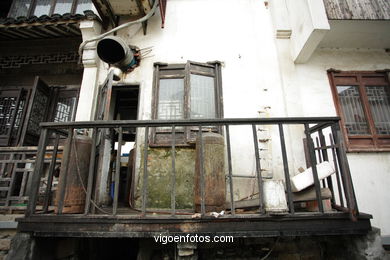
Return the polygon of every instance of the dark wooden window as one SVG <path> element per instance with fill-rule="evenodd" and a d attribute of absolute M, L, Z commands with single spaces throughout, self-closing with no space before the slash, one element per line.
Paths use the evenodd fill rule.
<path fill-rule="evenodd" d="M 58 87 L 50 87 L 38 77 L 32 87 L 2 87 L 0 90 L 0 146 L 33 145 L 37 145 L 40 133 L 39 123 L 48 121 L 61 122 L 73 121 L 75 117 L 75 113 L 77 106 L 79 89 L 68 89 L 64 86 Z"/>
<path fill-rule="evenodd" d="M 213 118 L 222 118 L 222 100 L 221 79 L 220 62 L 200 63 L 189 61 L 185 64 L 169 64 L 155 63 L 154 80 L 153 105 L 153 119 L 165 120 L 188 119 Z M 197 127 L 176 127 L 175 132 L 176 139 L 175 141 L 177 145 L 188 145 L 195 142 Z M 152 144 L 159 145 L 171 145 L 171 127 L 160 127 L 153 130 Z M 203 130 L 219 132 L 219 128 L 210 126 Z"/>
<path fill-rule="evenodd" d="M 338 114 L 341 118 L 344 134 L 346 138 L 348 151 L 390 151 L 390 88 L 388 72 L 348 72 L 329 70 L 328 75 L 330 80 L 335 103 Z"/>
<path fill-rule="evenodd" d="M 92 0 L 14 0 L 10 9 L 8 17 L 18 18 L 16 17 L 24 16 L 28 17 L 35 16 L 39 17 L 43 15 L 47 15 L 50 16 L 54 14 L 58 14 L 62 15 L 67 13 L 74 14 L 83 14 L 83 11 L 92 9 Z"/>
<path fill-rule="evenodd" d="M 17 138 L 20 131 L 21 125 L 21 120 L 23 112 L 25 108 L 27 92 L 22 89 L 18 89 L 13 88 L 9 89 L 1 89 L 0 92 L 0 146 L 6 146 L 10 145 L 15 144 Z"/>
<path fill-rule="evenodd" d="M 79 91 L 77 90 L 64 90 L 62 89 L 57 92 L 56 96 L 57 98 L 55 102 L 54 103 L 54 108 L 51 116 L 50 121 L 57 122 L 65 122 L 74 121 L 78 102 L 78 97 Z"/>

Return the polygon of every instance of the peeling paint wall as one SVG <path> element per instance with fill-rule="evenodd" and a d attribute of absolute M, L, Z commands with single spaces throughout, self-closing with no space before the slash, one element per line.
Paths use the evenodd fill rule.
<path fill-rule="evenodd" d="M 149 148 L 148 151 L 147 167 L 148 171 L 147 188 L 147 208 L 170 209 L 171 207 L 171 197 L 172 153 L 170 148 Z M 190 148 L 176 148 L 175 159 L 176 157 L 176 209 L 194 209 L 194 182 L 195 160 L 195 150 Z M 138 171 L 138 179 L 135 196 L 136 208 L 142 208 L 142 190 L 144 183 L 144 169 L 143 164 Z M 141 160 L 143 163 L 144 157 L 144 147 L 141 150 Z"/>
<path fill-rule="evenodd" d="M 153 71 L 153 62 L 176 63 L 184 63 L 188 60 L 203 62 L 218 60 L 222 62 L 222 72 L 223 104 L 225 118 L 243 117 L 263 117 L 265 106 L 269 117 L 320 116 L 335 116 L 336 114 L 326 70 L 332 68 L 343 70 L 373 70 L 390 68 L 390 55 L 383 50 L 335 49 L 316 49 L 308 61 L 303 64 L 295 64 L 291 52 L 291 39 L 276 39 L 272 25 L 270 13 L 263 1 L 249 0 L 245 1 L 227 0 L 222 1 L 198 0 L 170 0 L 167 9 L 165 28 L 160 28 L 160 14 L 156 13 L 149 21 L 147 35 L 143 35 L 142 26 L 137 25 L 117 33 L 128 43 L 142 49 L 151 47 L 152 52 L 142 59 L 140 66 L 124 77 L 120 83 L 140 85 L 139 119 L 151 119 Z M 360 210 L 374 215 L 373 224 L 381 228 L 383 235 L 390 234 L 389 220 L 390 208 L 377 202 L 390 201 L 384 187 L 388 186 L 388 179 L 390 157 L 390 153 L 370 154 L 349 154 L 353 178 Z M 234 126 L 231 130 L 233 173 L 236 175 L 255 176 L 255 161 L 251 126 Z M 304 135 L 302 126 L 285 127 L 288 161 L 291 175 L 295 175 L 298 168 L 305 165 L 302 139 Z M 267 136 L 270 140 L 268 154 L 271 159 L 269 166 L 273 179 L 283 179 L 283 167 L 277 128 L 269 127 Z M 148 161 L 150 165 L 150 176 L 154 176 L 158 170 L 164 176 L 169 175 L 170 157 L 167 149 L 151 149 Z M 160 207 L 169 206 L 169 185 L 156 178 L 150 177 L 149 185 L 152 193 L 158 192 L 162 194 L 159 200 L 147 202 Z M 234 196 L 238 199 L 257 192 L 255 179 L 235 178 Z M 141 185 L 142 171 L 142 148 L 144 137 L 144 131 L 140 129 L 137 136 L 137 180 Z M 193 150 L 183 150 L 177 153 L 188 163 L 182 166 L 184 181 L 189 177 L 193 161 Z M 99 79 L 101 84 L 106 76 L 107 66 L 102 64 Z M 184 207 L 190 206 L 190 200 L 183 199 L 182 203 Z M 367 183 L 371 183 L 371 193 L 366 187 Z M 187 185 L 187 192 L 191 193 L 193 189 Z M 375 173 L 371 172 L 374 164 Z"/>
<path fill-rule="evenodd" d="M 225 0 L 222 5 L 220 1 L 192 0 L 186 1 L 170 0 L 167 9 L 165 28 L 160 28 L 160 12 L 156 13 L 149 21 L 147 34 L 143 36 L 142 25 L 137 25 L 118 32 L 118 36 L 122 37 L 128 43 L 142 49 L 151 47 L 153 51 L 142 60 L 140 66 L 124 77 L 120 83 L 140 85 L 139 119 L 151 119 L 153 68 L 153 62 L 176 63 L 184 63 L 188 60 L 203 62 L 218 60 L 222 62 L 223 109 L 225 118 L 244 117 L 270 117 L 285 116 L 285 112 L 276 50 L 269 11 L 262 1 L 249 0 L 245 1 Z M 251 126 L 233 126 L 231 132 L 233 171 L 235 175 L 255 176 L 256 172 L 252 131 Z M 266 137 L 271 140 L 264 145 L 262 164 L 268 171 L 263 173 L 265 177 L 283 178 L 283 169 L 277 128 L 266 127 Z M 243 198 L 257 192 L 256 179 L 234 178 L 235 198 Z M 170 158 L 164 158 L 165 149 L 151 149 L 150 168 L 150 175 L 157 174 L 153 171 L 163 165 L 170 168 Z M 136 165 L 137 171 L 136 181 L 140 184 L 142 176 L 142 149 L 138 149 Z M 138 148 L 143 145 L 144 135 L 144 129 L 139 129 L 137 136 L 137 142 Z M 162 192 L 163 196 L 167 196 L 158 201 L 156 205 L 166 205 L 170 193 Z M 156 191 L 162 186 L 164 191 L 170 188 L 164 180 L 164 185 L 156 184 Z M 105 77 L 105 73 L 100 73 L 99 79 L 102 84 Z M 169 173 L 167 167 L 160 173 L 165 176 Z M 190 159 L 194 150 L 189 151 L 185 158 Z M 194 161 L 188 160 L 186 167 L 193 165 Z M 102 71 L 108 71 L 104 64 Z M 277 104 L 272 100 L 281 100 Z M 121 22 L 127 22 L 123 17 Z M 182 203 L 189 205 L 189 201 Z M 241 17 L 233 20 L 232 17 Z M 150 184 L 149 188 L 154 189 Z"/>
<path fill-rule="evenodd" d="M 326 69 L 333 68 L 338 70 L 369 71 L 381 70 L 390 68 L 390 56 L 385 50 L 379 49 L 335 49 L 325 48 L 317 49 L 309 61 L 305 64 L 294 64 L 288 54 L 289 46 L 289 42 L 285 40 L 280 40 L 277 42 L 279 51 L 279 59 L 281 66 L 281 72 L 283 76 L 285 95 L 287 99 L 286 105 L 289 116 L 334 116 L 336 113 Z M 358 204 L 360 212 L 368 213 L 373 215 L 372 225 L 381 228 L 382 234 L 385 236 L 390 234 L 390 207 L 388 203 L 390 197 L 390 193 L 387 191 L 390 184 L 389 180 L 390 168 L 390 153 L 386 152 L 374 153 L 348 153 L 348 158 Z M 303 137 L 301 131 L 294 130 L 290 132 L 293 140 L 298 140 Z M 300 158 L 302 163 L 305 158 Z"/>

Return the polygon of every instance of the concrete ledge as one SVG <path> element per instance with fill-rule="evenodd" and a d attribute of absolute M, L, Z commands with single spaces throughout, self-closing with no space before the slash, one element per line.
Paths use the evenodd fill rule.
<path fill-rule="evenodd" d="M 18 225 L 18 222 L 14 220 L 17 218 L 20 218 L 24 216 L 23 214 L 3 214 L 5 215 L 0 215 L 0 230 L 3 229 L 16 229 Z"/>
<path fill-rule="evenodd" d="M 0 221 L 0 229 L 16 229 L 18 225 L 18 222 L 14 221 Z"/>

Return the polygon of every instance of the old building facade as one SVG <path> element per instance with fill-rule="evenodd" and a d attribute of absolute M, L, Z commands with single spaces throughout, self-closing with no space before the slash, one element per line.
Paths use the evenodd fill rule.
<path fill-rule="evenodd" d="M 390 5 L 386 1 L 310 0 L 288 1 L 178 0 L 160 1 L 84 0 L 14 0 L 3 3 L 0 27 L 0 105 L 1 206 L 4 216 L 4 238 L 10 240 L 17 225 L 17 232 L 9 255 L 26 259 L 101 259 L 111 256 L 143 259 L 169 257 L 195 258 L 266 257 L 281 259 L 288 257 L 312 257 L 316 259 L 359 257 L 385 257 L 380 244 L 390 245 L 390 209 L 387 202 L 390 166 L 390 53 Z M 233 244 L 179 243 L 161 244 L 152 242 L 153 236 L 187 235 L 232 236 L 236 240 Z M 337 243 L 344 246 L 346 250 L 337 249 Z M 382 230 L 373 232 L 371 225 Z"/>

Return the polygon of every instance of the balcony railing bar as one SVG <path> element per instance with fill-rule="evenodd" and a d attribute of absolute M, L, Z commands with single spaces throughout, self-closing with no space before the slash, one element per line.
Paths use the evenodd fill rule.
<path fill-rule="evenodd" d="M 92 131 L 93 131 L 92 136 L 92 143 L 90 159 L 89 166 L 88 180 L 87 189 L 86 200 L 84 212 L 85 215 L 89 214 L 90 208 L 93 184 L 93 178 L 95 166 L 96 156 L 96 152 L 97 132 L 97 128 L 93 128 Z"/>
<path fill-rule="evenodd" d="M 171 126 L 171 139 L 172 167 L 170 176 L 171 188 L 170 196 L 171 198 L 169 215 L 176 217 L 181 213 L 176 210 L 176 144 L 175 127 L 180 126 L 198 126 L 198 139 L 200 190 L 200 197 L 201 215 L 206 219 L 206 201 L 204 157 L 204 145 L 202 135 L 205 126 L 214 125 L 225 126 L 225 137 L 227 157 L 228 175 L 226 179 L 229 183 L 231 216 L 239 218 L 235 208 L 233 182 L 233 177 L 246 177 L 257 178 L 259 191 L 259 203 L 260 215 L 265 213 L 264 205 L 263 186 L 259 153 L 257 130 L 257 125 L 278 125 L 287 195 L 288 203 L 288 213 L 296 214 L 292 195 L 284 129 L 284 124 L 299 124 L 304 126 L 313 174 L 315 191 L 319 209 L 319 214 L 324 214 L 323 201 L 321 195 L 321 186 L 317 170 L 316 163 L 329 160 L 327 150 L 331 149 L 336 172 L 337 185 L 341 205 L 336 205 L 332 180 L 328 177 L 326 182 L 321 185 L 327 187 L 332 191 L 332 206 L 345 211 L 343 194 L 346 198 L 348 210 L 351 214 L 357 214 L 356 200 L 344 149 L 342 143 L 341 135 L 338 135 L 337 125 L 339 118 L 335 117 L 309 118 L 233 119 L 172 120 L 144 121 L 105 121 L 54 123 L 41 123 L 42 131 L 39 143 L 37 159 L 33 177 L 29 204 L 26 213 L 27 217 L 35 213 L 37 202 L 39 184 L 43 169 L 44 156 L 48 147 L 46 147 L 51 132 L 64 133 L 58 129 L 68 129 L 67 147 L 71 148 L 74 129 L 92 129 L 92 147 L 89 159 L 88 186 L 86 192 L 86 200 L 84 214 L 90 214 L 92 202 L 92 215 L 97 205 L 91 200 L 94 187 L 97 142 L 100 130 L 119 128 L 117 155 L 121 154 L 121 144 L 124 127 L 145 127 L 143 158 L 143 179 L 141 191 L 142 204 L 141 217 L 145 217 L 147 213 L 148 199 L 148 179 L 149 171 L 148 166 L 149 128 L 154 127 Z M 230 125 L 248 125 L 252 127 L 256 166 L 256 176 L 248 176 L 234 175 L 232 168 L 230 129 Z M 65 193 L 71 149 L 67 149 L 62 162 L 61 181 L 57 195 L 57 215 L 63 214 Z M 117 156 L 116 162 L 114 199 L 111 216 L 118 215 L 118 205 L 120 162 L 120 156 Z M 330 145 L 327 145 L 321 129 L 318 125 L 325 127 L 332 126 L 332 132 L 330 136 Z M 312 134 L 318 134 L 320 139 L 316 139 L 317 147 L 314 147 Z M 47 213 L 46 201 L 48 196 L 47 192 L 42 213 Z M 51 163 L 49 172 L 54 171 Z M 154 215 L 148 213 L 148 218 Z M 314 124 L 319 124 L 310 128 Z"/>
<path fill-rule="evenodd" d="M 233 175 L 232 164 L 231 159 L 232 161 L 231 151 L 230 134 L 229 125 L 226 124 L 225 126 L 226 140 L 227 146 L 228 166 L 228 174 L 230 197 L 230 202 L 231 212 L 232 216 L 235 216 L 235 210 L 234 195 L 233 190 L 234 192 L 233 181 Z"/>
<path fill-rule="evenodd" d="M 172 160 L 171 165 L 172 163 L 171 182 L 171 208 L 172 212 L 171 214 L 173 218 L 176 214 L 176 158 L 175 139 L 176 139 L 175 132 L 175 125 L 172 125 L 172 136 L 171 134 L 172 141 L 171 148 Z"/>
<path fill-rule="evenodd" d="M 199 156 L 200 178 L 201 206 L 201 214 L 203 217 L 206 213 L 205 204 L 205 178 L 204 159 L 204 145 L 202 135 L 202 127 L 203 126 L 199 125 L 198 135 L 199 141 Z M 198 194 L 194 195 L 197 196 Z"/>
<path fill-rule="evenodd" d="M 47 137 L 48 129 L 42 128 L 41 133 L 38 145 L 39 149 L 38 148 L 37 158 L 33 174 L 33 177 L 31 183 L 31 192 L 29 198 L 29 202 L 26 211 L 25 216 L 29 216 L 35 213 L 36 206 L 39 187 L 40 181 L 40 174 L 43 170 L 43 165 L 45 154 L 46 148 L 48 141 Z"/>
<path fill-rule="evenodd" d="M 145 128 L 144 151 L 144 160 L 143 164 L 144 168 L 143 177 L 142 196 L 142 215 L 144 216 L 146 215 L 147 197 L 148 176 L 147 161 L 148 163 L 148 144 L 149 128 L 147 125 Z"/>
<path fill-rule="evenodd" d="M 288 165 L 288 161 L 286 149 L 284 133 L 283 126 L 282 124 L 279 124 L 279 134 L 281 146 L 282 155 L 283 165 L 284 170 L 287 193 L 288 205 L 290 214 L 294 214 L 295 212 L 293 203 L 291 186 L 290 179 L 290 175 Z"/>
<path fill-rule="evenodd" d="M 319 146 L 314 148 L 315 151 L 322 150 L 330 149 L 334 148 L 338 148 L 340 146 L 335 144 L 334 144 L 332 145 L 327 145 Z"/>
<path fill-rule="evenodd" d="M 321 190 L 317 169 L 317 164 L 315 156 L 314 147 L 313 141 L 310 135 L 310 131 L 309 126 L 306 122 L 304 125 L 307 142 L 308 150 L 309 150 L 310 164 L 312 168 L 312 172 L 313 176 L 316 195 L 318 205 L 320 213 L 324 213 L 324 208 L 322 203 L 321 194 Z"/>
<path fill-rule="evenodd" d="M 61 122 L 44 122 L 39 124 L 42 128 L 51 129 L 66 128 L 70 127 L 75 128 L 90 128 L 94 127 L 103 128 L 110 128 L 123 126 L 142 127 L 155 127 L 170 126 L 174 125 L 179 126 L 191 126 L 198 125 L 207 126 L 208 124 L 217 125 L 222 125 L 226 124 L 233 125 L 276 125 L 280 123 L 283 124 L 312 124 L 327 123 L 327 125 L 340 121 L 340 117 L 312 117 L 308 118 L 304 117 L 292 117 L 288 118 L 244 118 L 222 119 L 202 119 L 194 120 L 196 119 L 182 120 L 111 120 L 89 121 Z"/>
<path fill-rule="evenodd" d="M 10 186 L 9 193 L 8 191 L 7 196 L 5 206 L 9 206 L 10 205 L 11 197 L 13 193 L 14 189 L 16 174 L 16 167 L 13 167 L 11 177 Z M 14 158 L 14 154 L 11 155 L 11 160 L 13 156 Z M 23 154 L 22 156 L 24 156 Z"/>
<path fill-rule="evenodd" d="M 339 159 L 339 163 L 341 176 L 343 187 L 344 192 L 346 199 L 346 204 L 349 211 L 351 215 L 352 220 L 356 221 L 356 217 L 358 214 L 358 209 L 355 195 L 353 190 L 353 186 L 352 181 L 350 177 L 350 170 L 348 165 L 346 161 L 347 159 L 343 142 L 342 137 L 339 130 L 339 125 L 332 125 L 331 128 L 332 134 L 335 141 L 340 144 L 340 148 L 336 148 L 336 154 Z"/>
<path fill-rule="evenodd" d="M 69 127 L 68 130 L 68 134 L 67 145 L 65 145 L 69 148 L 64 152 L 64 164 L 63 173 L 59 175 L 61 176 L 59 182 L 63 185 L 60 185 L 59 190 L 58 203 L 58 207 L 57 212 L 59 215 L 62 214 L 64 203 L 65 194 L 66 190 L 66 186 L 68 177 L 68 172 L 70 157 L 71 152 L 72 148 L 73 132 L 73 128 Z"/>
<path fill-rule="evenodd" d="M 331 204 L 334 205 L 336 204 L 335 201 L 334 187 L 333 186 L 332 176 L 328 176 L 330 177 L 327 177 L 327 183 L 332 195 L 331 200 Z M 321 128 L 318 132 L 319 134 L 319 138 L 320 144 L 317 146 L 322 146 L 322 147 L 326 146 L 326 142 L 325 137 Z M 322 155 L 323 161 L 329 161 L 328 151 L 327 149 L 323 149 L 322 151 Z"/>
<path fill-rule="evenodd" d="M 48 178 L 44 201 L 43 208 L 43 212 L 46 213 L 47 213 L 49 205 L 49 201 L 50 197 L 49 197 L 52 187 L 54 171 L 56 163 L 57 155 L 58 151 L 58 147 L 60 136 L 57 134 L 55 134 L 55 139 L 54 148 L 52 154 L 52 159 L 50 163 L 49 173 Z"/>
<path fill-rule="evenodd" d="M 318 157 L 318 162 L 321 163 L 323 162 L 321 151 L 324 151 L 322 150 L 317 150 L 317 152 L 314 148 L 313 150 L 314 150 L 317 157 L 316 158 Z M 316 143 L 316 147 L 319 147 L 320 145 L 318 137 L 315 137 Z M 323 188 L 327 187 L 326 184 L 326 183 L 325 179 L 322 179 L 322 187 L 325 187 Z"/>
<path fill-rule="evenodd" d="M 344 204 L 343 193 L 341 185 L 340 174 L 338 165 L 337 160 L 333 160 L 334 166 L 336 173 L 336 177 L 338 190 L 340 203 L 341 206 L 344 207 Z M 335 158 L 336 158 L 336 148 L 340 147 L 334 143 L 334 138 L 332 134 L 330 132 L 329 137 L 331 144 L 332 157 Z"/>
<path fill-rule="evenodd" d="M 263 198 L 264 200 L 263 186 L 263 182 L 261 172 L 261 167 L 260 160 L 258 143 L 258 139 L 256 125 L 252 123 L 253 140 L 255 153 L 256 171 L 257 178 L 258 182 L 259 198 L 259 210 L 260 214 L 264 214 L 265 213 L 264 209 L 264 205 Z"/>
<path fill-rule="evenodd" d="M 113 209 L 113 215 L 115 216 L 117 213 L 118 204 L 119 188 L 120 173 L 121 161 L 121 155 L 122 141 L 122 137 L 123 131 L 122 127 L 119 127 L 118 134 L 118 144 L 116 160 L 115 180 L 114 196 Z"/>

